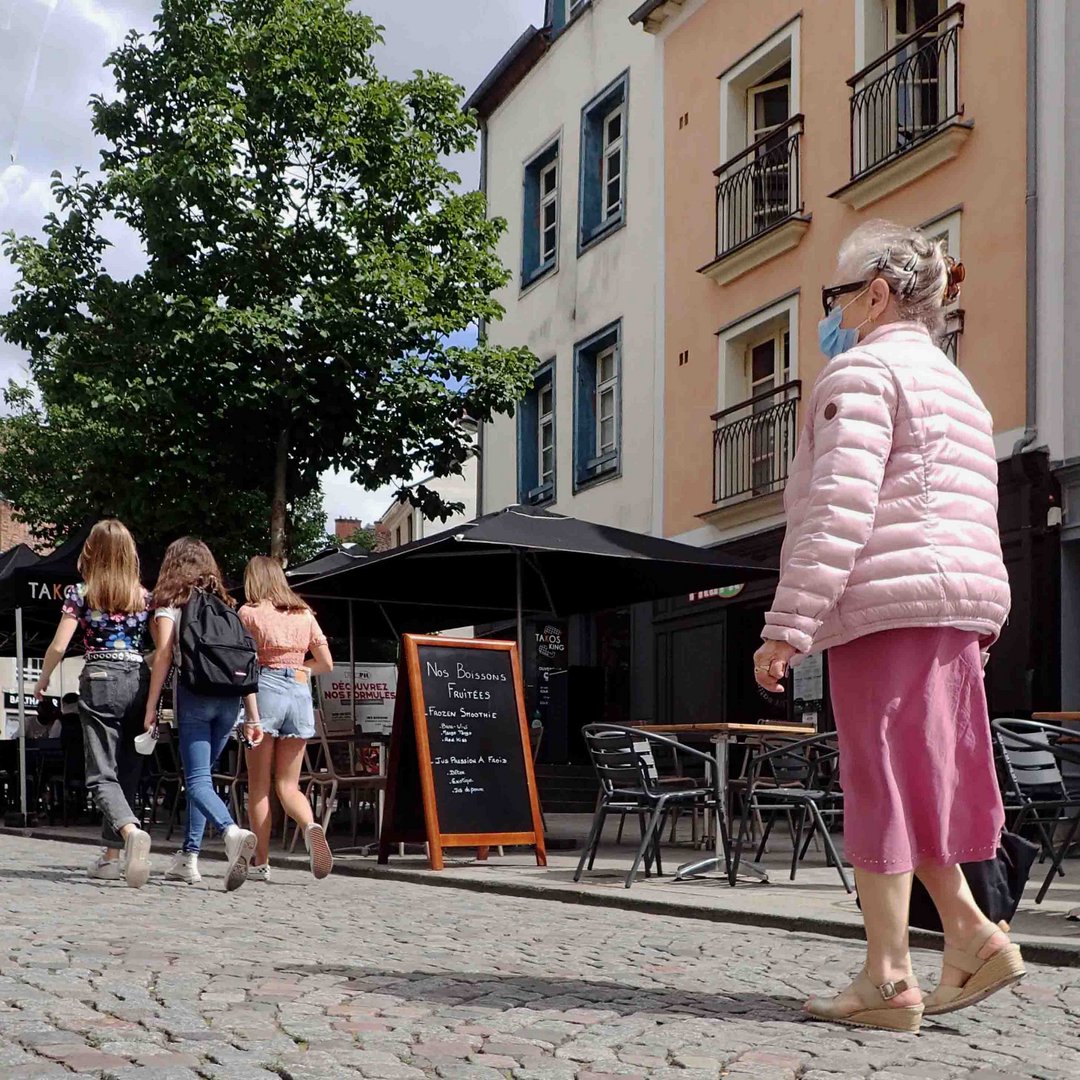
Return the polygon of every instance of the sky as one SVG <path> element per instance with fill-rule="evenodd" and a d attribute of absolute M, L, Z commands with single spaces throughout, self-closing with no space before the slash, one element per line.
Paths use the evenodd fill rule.
<path fill-rule="evenodd" d="M 51 210 L 50 175 L 56 169 L 68 177 L 77 165 L 95 172 L 100 148 L 90 129 L 89 99 L 93 93 L 111 93 L 113 86 L 103 61 L 130 29 L 149 30 L 158 5 L 151 0 L 0 0 L 0 173 L 0 233 L 10 229 L 19 234 L 39 234 L 44 215 Z M 529 24 L 542 24 L 544 0 L 359 0 L 353 6 L 371 16 L 384 27 L 385 44 L 376 53 L 381 70 L 390 77 L 406 77 L 416 69 L 442 70 L 471 92 Z M 343 477 L 324 477 L 325 505 L 330 520 L 337 516 L 374 520 L 388 507 L 392 491 L 364 492 Z M 143 261 L 135 239 L 117 224 L 108 235 L 115 244 L 108 257 L 107 269 L 116 276 L 136 272 Z M 0 385 L 28 376 L 21 352 L 0 340 Z M 474 153 L 454 162 L 467 188 L 478 183 L 478 158 Z M 8 261 L 0 259 L 0 310 L 7 307 L 15 275 Z"/>

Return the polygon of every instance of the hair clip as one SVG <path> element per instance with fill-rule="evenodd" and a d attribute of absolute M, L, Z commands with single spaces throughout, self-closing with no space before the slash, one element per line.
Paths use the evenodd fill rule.
<path fill-rule="evenodd" d="M 947 273 L 947 278 L 945 292 L 945 303 L 952 303 L 959 297 L 962 284 L 966 278 L 966 270 L 963 264 L 946 254 L 945 258 Z"/>
<path fill-rule="evenodd" d="M 884 252 L 878 261 L 876 269 L 880 271 L 884 270 L 888 265 L 891 255 L 891 248 L 886 248 Z"/>

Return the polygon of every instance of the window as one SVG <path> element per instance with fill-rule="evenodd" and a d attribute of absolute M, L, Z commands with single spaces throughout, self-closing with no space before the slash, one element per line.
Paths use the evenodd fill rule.
<path fill-rule="evenodd" d="M 714 417 L 714 504 L 721 505 L 777 493 L 785 486 L 797 439 L 797 413 L 800 389 L 797 379 L 796 341 L 791 329 L 798 326 L 798 295 L 793 295 L 776 301 L 719 330 L 720 387 L 719 410 Z"/>
<path fill-rule="evenodd" d="M 579 250 L 582 250 L 618 227 L 625 221 L 627 182 L 628 72 L 620 77 L 583 109 L 579 212 Z"/>
<path fill-rule="evenodd" d="M 621 423 L 621 323 L 616 323 L 578 345 L 575 351 L 574 481 L 576 490 L 592 482 L 618 473 L 620 465 Z"/>
<path fill-rule="evenodd" d="M 554 360 L 540 369 L 536 377 L 533 390 L 528 394 L 519 411 L 518 444 L 518 499 L 520 503 L 535 505 L 553 501 L 556 493 L 556 433 Z"/>
<path fill-rule="evenodd" d="M 943 242 L 945 252 L 957 260 L 961 260 L 961 227 L 962 211 L 956 210 L 924 224 L 920 228 L 929 238 Z M 959 299 L 946 307 L 946 324 L 945 333 L 940 343 L 942 349 L 955 365 L 959 365 L 959 355 L 960 341 L 964 325 L 964 313 Z"/>
<path fill-rule="evenodd" d="M 526 164 L 524 174 L 524 198 L 522 264 L 522 288 L 526 287 L 557 266 L 559 233 L 559 183 L 560 177 L 559 144 L 557 139 Z"/>
<path fill-rule="evenodd" d="M 411 543 L 414 539 L 414 525 L 413 512 L 411 509 L 407 521 L 407 542 Z"/>
<path fill-rule="evenodd" d="M 796 17 L 720 76 L 721 114 L 721 156 L 724 162 L 734 158 L 760 138 L 777 129 L 800 112 L 799 65 L 800 19 Z"/>
<path fill-rule="evenodd" d="M 590 5 L 591 0 L 547 0 L 546 13 L 547 25 L 555 32 L 561 31 L 566 25 L 570 21 Z"/>
<path fill-rule="evenodd" d="M 776 391 L 790 381 L 790 332 L 783 326 L 768 330 L 765 338 L 747 346 L 745 363 L 752 417 L 748 430 L 751 477 L 751 488 L 755 492 L 770 490 L 777 473 L 777 448 L 778 436 L 783 440 L 786 426 L 776 424 L 769 414 L 775 409 L 779 400 Z"/>
<path fill-rule="evenodd" d="M 602 179 L 603 197 L 602 219 L 605 223 L 621 215 L 623 200 L 623 131 L 624 109 L 622 105 L 613 111 L 604 120 L 603 175 Z"/>

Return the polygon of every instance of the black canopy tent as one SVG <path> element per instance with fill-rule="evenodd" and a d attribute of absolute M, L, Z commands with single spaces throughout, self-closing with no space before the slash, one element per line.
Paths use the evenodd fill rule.
<path fill-rule="evenodd" d="M 775 569 L 734 562 L 712 551 L 609 526 L 593 524 L 532 507 L 512 506 L 450 530 L 303 580 L 296 590 L 307 598 L 364 601 L 379 607 L 397 632 L 429 630 L 516 618 L 519 648 L 522 642 L 524 614 L 569 615 L 587 613 L 775 576 Z"/>
<path fill-rule="evenodd" d="M 361 595 L 312 591 L 309 586 L 332 575 L 346 573 L 382 557 L 365 552 L 326 551 L 301 564 L 289 568 L 286 573 L 291 586 L 315 608 L 323 630 L 332 637 L 347 637 L 351 685 L 355 686 L 356 646 L 357 639 L 384 642 L 392 640 L 396 643 L 404 632 L 424 633 L 487 622 L 496 622 L 514 618 L 515 610 L 512 598 L 497 606 L 479 607 L 471 604 L 399 602 L 395 597 L 384 597 L 377 600 Z M 352 702 L 354 724 L 356 705 L 355 696 Z"/>

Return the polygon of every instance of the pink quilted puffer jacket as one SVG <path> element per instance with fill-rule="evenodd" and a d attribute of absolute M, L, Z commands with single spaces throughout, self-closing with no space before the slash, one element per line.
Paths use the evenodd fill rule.
<path fill-rule="evenodd" d="M 941 353 L 921 324 L 899 323 L 883 327 L 828 364 L 813 388 L 785 496 L 788 525 L 781 557 L 781 577 L 762 637 L 786 641 L 801 653 L 816 652 L 873 632 L 912 626 L 949 626 L 979 632 L 984 648 L 998 637 L 1010 608 L 1010 590 L 1001 550 L 997 520 L 997 468 L 990 415 L 962 373 Z"/>

